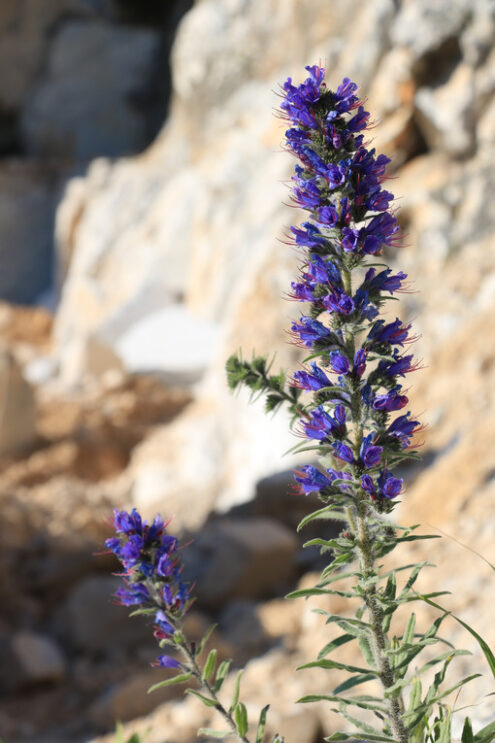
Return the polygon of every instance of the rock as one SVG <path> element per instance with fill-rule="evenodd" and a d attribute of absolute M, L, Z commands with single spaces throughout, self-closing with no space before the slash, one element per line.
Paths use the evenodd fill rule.
<path fill-rule="evenodd" d="M 23 102 L 29 88 L 37 74 L 48 42 L 48 33 L 61 16 L 75 6 L 70 0 L 45 0 L 41 3 L 32 2 L 20 4 L 13 0 L 5 0 L 0 10 L 0 105 L 2 109 L 17 110 Z"/>
<path fill-rule="evenodd" d="M 46 70 L 37 83 L 22 114 L 22 131 L 25 148 L 31 154 L 39 156 L 53 156 L 84 160 L 103 154 L 114 156 L 142 149 L 149 140 L 146 106 L 133 105 L 131 101 L 146 100 L 153 69 L 160 69 L 160 37 L 158 32 L 121 27 L 97 20 L 80 21 L 64 23 L 52 42 Z"/>
<path fill-rule="evenodd" d="M 127 609 L 112 603 L 113 592 L 121 585 L 121 580 L 110 576 L 89 576 L 76 585 L 69 595 L 65 604 L 60 613 L 60 622 L 71 643 L 76 647 L 90 653 L 118 654 L 127 648 L 134 647 L 140 643 L 149 639 L 151 628 L 137 618 L 129 618 Z"/>
<path fill-rule="evenodd" d="M 464 156 L 473 152 L 474 140 L 474 74 L 472 68 L 467 65 L 458 65 L 450 78 L 445 84 L 433 89 L 421 88 L 416 92 L 415 100 L 417 119 L 426 140 L 430 148 L 441 151 L 446 151 L 455 156 Z"/>
<path fill-rule="evenodd" d="M 59 682 L 63 679 L 66 669 L 66 662 L 61 650 L 56 642 L 50 637 L 34 632 L 26 630 L 18 630 L 10 639 L 8 645 L 2 652 L 3 658 L 0 682 L 2 686 L 10 691 L 19 691 L 38 684 Z"/>
<path fill-rule="evenodd" d="M 55 202 L 52 188 L 50 170 L 42 165 L 27 163 L 17 160 L 3 160 L 0 166 L 0 298 L 12 302 L 30 304 L 50 284 L 52 269 L 52 234 Z"/>
<path fill-rule="evenodd" d="M 417 60 L 432 50 L 438 50 L 445 41 L 458 35 L 470 9 L 470 0 L 436 0 L 435 4 L 426 0 L 409 0 L 402 3 L 391 27 L 391 40 L 394 45 L 409 47 Z M 480 3 L 476 3 L 476 7 L 480 8 Z"/>
<path fill-rule="evenodd" d="M 89 719 L 98 727 L 104 730 L 114 726 L 116 720 L 123 722 L 147 715 L 161 704 L 169 700 L 183 697 L 183 686 L 170 686 L 159 689 L 150 694 L 147 693 L 150 687 L 167 677 L 167 671 L 155 669 L 133 674 L 130 678 L 114 685 L 98 698 L 91 706 L 89 710 Z"/>
<path fill-rule="evenodd" d="M 36 421 L 35 401 L 32 387 L 26 381 L 18 364 L 10 353 L 0 350 L 0 409 L 2 413 L 0 417 L 0 456 L 7 456 L 32 444 L 36 435 L 35 425 Z"/>
<path fill-rule="evenodd" d="M 227 599 L 242 598 L 260 598 L 273 593 L 285 585 L 292 576 L 298 541 L 294 534 L 280 524 L 270 519 L 257 518 L 241 521 L 223 519 L 209 524 L 202 530 L 197 539 L 184 554 L 188 575 L 192 570 L 197 580 L 196 594 L 199 604 L 208 608 L 219 608 Z"/>
<path fill-rule="evenodd" d="M 190 384 L 199 380 L 207 367 L 213 354 L 217 333 L 217 329 L 214 324 L 197 319 L 181 305 L 172 305 L 145 317 L 129 327 L 125 333 L 116 341 L 115 347 L 125 369 L 130 373 L 149 373 L 160 376 L 167 384 Z M 156 344 L 156 338 L 160 338 L 160 344 Z"/>
<path fill-rule="evenodd" d="M 244 600 L 234 600 L 228 604 L 227 608 L 221 613 L 220 622 L 225 638 L 235 650 L 235 663 L 241 665 L 254 656 L 259 655 L 266 651 L 270 644 L 270 640 L 266 635 L 257 614 L 256 602 Z"/>

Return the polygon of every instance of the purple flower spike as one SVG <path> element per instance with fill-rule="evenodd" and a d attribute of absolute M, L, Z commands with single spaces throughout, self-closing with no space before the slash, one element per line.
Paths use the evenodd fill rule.
<path fill-rule="evenodd" d="M 307 212 L 306 221 L 291 228 L 291 239 L 301 252 L 300 276 L 291 285 L 291 298 L 308 304 L 308 310 L 291 326 L 295 343 L 307 349 L 311 366 L 295 372 L 289 386 L 291 410 L 300 421 L 300 430 L 309 441 L 317 441 L 322 455 L 334 458 L 334 467 L 323 472 L 312 466 L 303 467 L 294 475 L 304 493 L 324 491 L 323 501 L 330 495 L 329 484 L 338 480 L 331 493 L 340 493 L 339 507 L 345 505 L 346 499 L 370 496 L 378 508 L 387 511 L 387 501 L 397 497 L 403 483 L 383 468 L 386 461 L 397 463 L 404 457 L 419 424 L 407 413 L 390 422 L 388 414 L 405 409 L 409 401 L 398 380 L 417 368 L 412 356 L 399 352 L 410 340 L 410 326 L 397 318 L 391 322 L 379 316 L 387 296 L 402 290 L 408 275 L 401 271 L 394 273 L 377 259 L 386 248 L 399 244 L 399 223 L 392 208 L 393 194 L 383 188 L 389 158 L 367 146 L 370 117 L 358 95 L 356 84 L 347 77 L 332 91 L 325 83 L 325 71 L 319 64 L 306 68 L 307 78 L 297 86 L 290 77 L 283 86 L 281 110 L 287 121 L 286 146 L 298 159 L 292 178 L 291 194 L 294 204 Z M 313 393 L 310 403 L 300 404 L 299 390 Z M 271 397 L 268 407 L 277 404 L 277 391 L 267 386 Z M 108 545 L 117 554 L 123 545 Z M 232 386 L 241 383 L 229 378 Z"/>

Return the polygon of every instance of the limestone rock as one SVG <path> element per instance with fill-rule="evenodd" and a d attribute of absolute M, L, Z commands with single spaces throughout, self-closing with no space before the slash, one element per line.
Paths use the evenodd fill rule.
<path fill-rule="evenodd" d="M 66 662 L 61 650 L 55 641 L 50 637 L 26 630 L 18 630 L 10 639 L 7 647 L 3 650 L 2 669 L 0 683 L 5 689 L 17 691 L 42 683 L 61 681 L 65 674 L 66 668 Z"/>
<path fill-rule="evenodd" d="M 119 652 L 120 648 L 133 647 L 149 635 L 149 628 L 145 624 L 129 619 L 127 610 L 111 602 L 113 594 L 121 584 L 121 580 L 110 576 L 89 576 L 74 587 L 60 613 L 60 618 L 64 625 L 63 634 L 67 633 L 70 641 L 76 647 L 90 653 Z"/>
<path fill-rule="evenodd" d="M 158 706 L 166 701 L 183 696 L 183 688 L 179 686 L 164 687 L 148 695 L 148 689 L 153 685 L 164 679 L 167 675 L 166 671 L 157 669 L 153 670 L 149 670 L 134 674 L 129 678 L 111 687 L 94 702 L 89 710 L 89 716 L 92 722 L 104 730 L 114 726 L 116 720 L 124 722 L 147 715 Z"/>
<path fill-rule="evenodd" d="M 421 88 L 416 92 L 415 101 L 419 122 L 425 137 L 430 147 L 440 151 L 445 150 L 455 156 L 465 155 L 471 153 L 474 145 L 474 71 L 467 65 L 458 65 L 454 73 L 445 84 L 434 89 Z"/>
<path fill-rule="evenodd" d="M 85 160 L 103 153 L 114 156 L 138 150 L 148 142 L 147 119 L 140 109 L 129 104 L 132 98 L 145 95 L 153 66 L 159 63 L 160 36 L 154 31 L 127 29 L 96 20 L 63 23 L 51 46 L 46 73 L 42 76 L 23 111 L 22 127 L 25 146 L 29 154 L 59 156 L 80 160 Z"/>
<path fill-rule="evenodd" d="M 0 350 L 0 456 L 8 455 L 31 444 L 35 437 L 35 403 L 33 390 L 29 384 L 24 378 L 21 370 L 15 359 L 7 352 Z"/>
<path fill-rule="evenodd" d="M 293 573 L 295 553 L 298 547 L 298 541 L 294 534 L 280 524 L 270 519 L 255 518 L 241 521 L 227 519 L 213 522 L 203 529 L 198 538 L 184 555 L 187 571 L 193 571 L 197 579 L 197 595 L 200 605 L 210 608 L 220 607 L 227 599 L 238 598 L 259 598 L 271 593 L 287 583 Z"/>

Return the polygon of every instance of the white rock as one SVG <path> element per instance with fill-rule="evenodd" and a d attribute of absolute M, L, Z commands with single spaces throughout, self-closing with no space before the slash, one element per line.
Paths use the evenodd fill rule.
<path fill-rule="evenodd" d="M 474 73 L 470 66 L 463 64 L 456 67 L 455 71 L 445 84 L 434 89 L 422 88 L 417 91 L 415 98 L 418 121 L 430 148 L 447 152 L 455 156 L 465 155 L 471 152 L 474 145 Z"/>
<path fill-rule="evenodd" d="M 130 327 L 117 341 L 115 346 L 126 370 L 131 373 L 158 373 L 167 383 L 191 383 L 199 380 L 212 357 L 217 336 L 217 329 L 214 324 L 197 319 L 181 305 L 171 305 L 140 320 Z"/>
<path fill-rule="evenodd" d="M 0 351 L 0 456 L 11 454 L 32 443 L 36 435 L 35 426 L 36 413 L 33 389 L 25 379 L 18 364 L 11 354 L 5 351 Z"/>

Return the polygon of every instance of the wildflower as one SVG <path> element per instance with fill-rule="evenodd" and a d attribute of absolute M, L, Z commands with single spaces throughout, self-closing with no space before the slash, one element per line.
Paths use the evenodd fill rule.
<path fill-rule="evenodd" d="M 174 623 L 182 618 L 190 603 L 189 586 L 184 583 L 181 577 L 181 567 L 178 555 L 178 539 L 166 532 L 166 524 L 158 515 L 149 526 L 134 508 L 131 513 L 115 510 L 113 521 L 117 536 L 107 539 L 105 543 L 108 549 L 113 552 L 123 565 L 125 571 L 123 575 L 124 584 L 115 593 L 116 601 L 125 606 L 138 606 L 155 611 L 155 637 L 160 640 L 172 637 L 175 631 Z M 174 667 L 163 665 L 159 658 L 158 665 L 165 667 Z"/>

